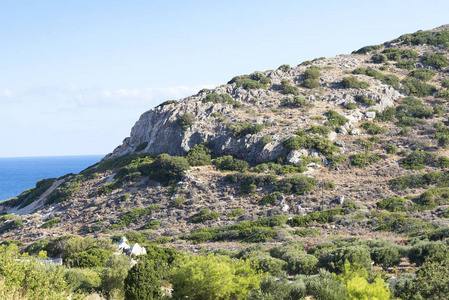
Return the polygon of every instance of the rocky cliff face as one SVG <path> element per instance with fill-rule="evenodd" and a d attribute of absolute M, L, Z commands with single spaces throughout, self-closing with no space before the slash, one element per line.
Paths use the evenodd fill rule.
<path fill-rule="evenodd" d="M 193 146 L 200 143 L 209 143 L 217 156 L 230 155 L 252 162 L 259 162 L 273 159 L 284 153 L 280 144 L 282 139 L 292 134 L 296 129 L 308 126 L 311 118 L 302 111 L 284 109 L 282 102 L 295 96 L 283 93 L 280 87 L 281 81 L 286 79 L 299 88 L 298 93 L 302 95 L 314 105 L 314 109 L 309 112 L 320 114 L 328 107 L 338 108 L 345 104 L 356 101 L 357 96 L 364 95 L 374 100 L 375 104 L 369 107 L 360 107 L 352 111 L 342 111 L 350 121 L 345 127 L 353 128 L 362 120 L 372 119 L 373 115 L 366 114 L 369 109 L 381 112 L 387 107 L 393 106 L 403 96 L 400 92 L 376 79 L 363 75 L 356 76 L 361 80 L 367 81 L 371 86 L 366 90 L 344 89 L 340 83 L 347 71 L 360 67 L 379 68 L 379 64 L 373 64 L 368 55 L 343 55 L 337 57 L 318 60 L 312 64 L 319 67 L 322 74 L 319 80 L 320 86 L 312 90 L 301 86 L 305 72 L 310 66 L 298 66 L 286 72 L 279 70 L 269 71 L 262 73 L 272 81 L 266 89 L 246 90 L 235 83 L 229 84 L 185 98 L 176 103 L 156 107 L 144 113 L 132 128 L 130 137 L 105 158 L 110 158 L 134 152 L 136 148 L 143 143 L 148 142 L 143 152 L 154 153 L 168 153 L 172 155 L 184 155 Z M 236 139 L 226 128 L 226 124 L 246 122 L 266 125 L 266 129 L 256 134 L 250 134 Z M 243 106 L 238 108 L 231 104 L 215 103 L 202 103 L 207 96 L 212 93 L 227 94 Z M 193 114 L 194 122 L 184 133 L 178 121 L 179 117 L 185 114 Z M 273 141 L 265 145 L 261 145 L 258 140 L 269 134 Z M 395 74 L 402 71 L 392 67 L 389 71 Z"/>

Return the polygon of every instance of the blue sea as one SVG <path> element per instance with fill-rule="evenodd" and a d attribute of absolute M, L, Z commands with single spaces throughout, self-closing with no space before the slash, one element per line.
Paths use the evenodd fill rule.
<path fill-rule="evenodd" d="M 72 173 L 76 174 L 99 161 L 105 156 L 103 155 L 87 155 L 83 156 L 65 156 L 43 157 L 26 157 L 4 158 L 0 158 L 0 201 L 5 200 L 18 195 L 25 190 L 35 186 L 36 181 L 47 178 L 56 178 L 68 173 Z"/>

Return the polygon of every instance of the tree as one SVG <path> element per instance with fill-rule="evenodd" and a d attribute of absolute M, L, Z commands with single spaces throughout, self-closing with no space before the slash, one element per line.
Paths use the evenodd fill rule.
<path fill-rule="evenodd" d="M 183 298 L 208 300 L 217 299 L 245 299 L 251 290 L 259 288 L 259 283 L 264 274 L 256 270 L 257 264 L 252 260 L 238 260 L 223 256 L 215 256 L 210 253 L 199 255 L 187 255 L 178 260 L 178 266 L 174 271 L 171 282 L 173 285 L 173 299 L 179 299 Z"/>
<path fill-rule="evenodd" d="M 348 296 L 346 299 L 366 299 L 377 300 L 390 299 L 390 291 L 388 286 L 386 282 L 382 279 L 380 275 L 375 278 L 374 282 L 369 283 L 367 279 L 368 275 L 367 271 L 363 269 L 356 265 L 351 265 L 347 261 L 344 266 L 344 272 L 342 275 L 338 275 L 337 279 L 344 283 L 344 286 Z"/>
<path fill-rule="evenodd" d="M 124 282 L 125 299 L 130 300 L 150 300 L 161 299 L 163 295 L 161 287 L 161 279 L 163 276 L 163 268 L 159 263 L 151 260 L 142 260 L 129 270 L 128 274 L 125 279 Z"/>
<path fill-rule="evenodd" d="M 113 255 L 108 258 L 105 264 L 105 268 L 103 272 L 101 280 L 101 284 L 102 288 L 105 293 L 110 295 L 119 293 L 123 298 L 124 294 L 124 281 L 128 274 L 128 270 L 130 269 L 130 260 L 127 256 L 123 255 Z"/>

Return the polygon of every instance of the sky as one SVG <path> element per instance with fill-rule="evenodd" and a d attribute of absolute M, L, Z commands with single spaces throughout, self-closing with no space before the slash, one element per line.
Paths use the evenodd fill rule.
<path fill-rule="evenodd" d="M 102 0 L 20 0 L 0 0 L 0 157 L 107 154 L 122 142 L 142 113 L 166 100 L 177 99 L 196 93 L 203 88 L 211 88 L 226 83 L 234 76 L 278 68 L 282 64 L 298 65 L 301 61 L 350 53 L 366 45 L 379 44 L 418 30 L 427 30 L 449 23 L 449 0 L 368 1 L 353 0 L 289 1 L 244 1 L 132 0 L 128 1 Z"/>

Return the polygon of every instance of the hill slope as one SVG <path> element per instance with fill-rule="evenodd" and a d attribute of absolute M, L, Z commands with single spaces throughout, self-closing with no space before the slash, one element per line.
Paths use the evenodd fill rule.
<path fill-rule="evenodd" d="M 234 241 L 263 242 L 305 239 L 295 234 L 298 226 L 320 228 L 320 234 L 307 241 L 324 241 L 330 236 L 353 236 L 402 238 L 397 235 L 420 236 L 444 230 L 448 225 L 447 198 L 449 183 L 447 179 L 449 132 L 447 125 L 447 102 L 449 98 L 449 80 L 448 67 L 449 31 L 446 25 L 434 30 L 405 35 L 382 45 L 365 47 L 350 54 L 304 62 L 296 67 L 283 65 L 279 69 L 235 77 L 226 84 L 177 101 L 167 101 L 142 115 L 122 144 L 100 162 L 77 175 L 69 174 L 61 178 L 40 181 L 35 188 L 2 203 L 0 209 L 8 215 L 1 216 L 0 232 L 2 239 L 18 239 L 27 244 L 43 238 L 73 234 L 103 236 L 134 230 L 142 231 L 151 241 L 170 242 L 179 247 L 193 243 L 228 241 L 230 245 L 220 244 L 216 247 L 235 247 Z M 313 214 L 324 207 L 327 212 Z"/>

